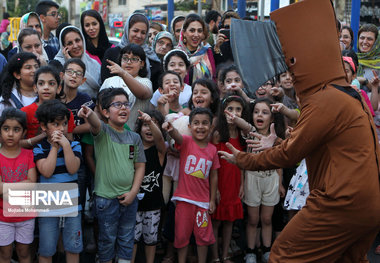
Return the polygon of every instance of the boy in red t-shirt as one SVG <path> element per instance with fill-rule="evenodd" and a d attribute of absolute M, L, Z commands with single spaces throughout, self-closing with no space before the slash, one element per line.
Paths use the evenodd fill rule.
<path fill-rule="evenodd" d="M 181 135 L 169 122 L 164 123 L 163 127 L 176 142 L 175 146 L 180 152 L 180 170 L 178 186 L 171 200 L 176 201 L 175 222 L 175 240 L 174 245 L 178 250 L 178 263 L 186 263 L 187 250 L 191 234 L 194 233 L 197 245 L 198 255 L 198 263 L 206 262 L 208 246 L 215 242 L 210 215 L 215 211 L 215 204 L 217 184 L 217 170 L 220 166 L 216 147 L 209 142 L 210 134 L 212 130 L 212 121 L 213 117 L 211 111 L 205 108 L 194 108 L 190 114 L 189 119 L 189 126 L 192 136 Z"/>

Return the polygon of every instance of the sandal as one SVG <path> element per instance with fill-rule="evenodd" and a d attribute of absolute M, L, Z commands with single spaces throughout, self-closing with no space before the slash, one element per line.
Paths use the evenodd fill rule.
<path fill-rule="evenodd" d="M 162 259 L 161 263 L 174 263 L 176 258 L 175 255 L 171 255 L 173 256 L 166 256 Z"/>
<path fill-rule="evenodd" d="M 211 261 L 213 263 L 217 263 L 222 262 L 220 258 L 216 258 Z"/>
<path fill-rule="evenodd" d="M 223 258 L 222 257 L 222 262 L 227 262 L 225 261 L 234 262 L 230 260 L 233 258 L 229 256 L 228 256 Z"/>

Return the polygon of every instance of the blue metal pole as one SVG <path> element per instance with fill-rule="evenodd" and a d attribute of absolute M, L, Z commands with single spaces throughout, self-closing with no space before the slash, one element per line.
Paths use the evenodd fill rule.
<path fill-rule="evenodd" d="M 233 0 L 228 0 L 228 5 L 227 10 L 232 10 L 233 8 Z"/>
<path fill-rule="evenodd" d="M 271 12 L 274 11 L 279 8 L 279 0 L 271 0 Z"/>
<path fill-rule="evenodd" d="M 351 27 L 354 33 L 354 50 L 357 51 L 357 45 L 358 33 L 360 21 L 360 10 L 361 4 L 360 0 L 352 0 L 351 13 Z"/>
<path fill-rule="evenodd" d="M 238 13 L 241 18 L 244 18 L 246 15 L 246 0 L 238 0 Z"/>
<path fill-rule="evenodd" d="M 171 22 L 174 17 L 174 0 L 168 0 L 168 9 L 167 7 L 168 13 L 167 11 L 168 16 L 167 21 L 168 19 L 167 23 L 168 21 L 168 26 L 169 30 L 171 30 L 170 28 Z"/>

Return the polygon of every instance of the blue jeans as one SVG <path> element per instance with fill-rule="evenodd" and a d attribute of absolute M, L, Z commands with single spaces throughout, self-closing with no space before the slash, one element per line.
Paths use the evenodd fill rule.
<path fill-rule="evenodd" d="M 38 218 L 39 228 L 39 255 L 46 257 L 50 257 L 55 254 L 58 240 L 61 228 L 60 221 L 62 225 L 62 234 L 64 249 L 69 252 L 79 254 L 83 250 L 83 246 L 81 224 L 81 215 L 80 211 L 76 217 L 65 217 L 61 219 L 60 217 L 42 217 Z"/>
<path fill-rule="evenodd" d="M 98 250 L 99 260 L 103 262 L 111 260 L 117 255 L 119 259 L 132 260 L 132 255 L 134 243 L 134 229 L 136 221 L 136 216 L 138 204 L 137 197 L 129 206 L 124 206 L 120 204 L 118 199 L 108 199 L 95 195 L 95 207 L 98 220 L 99 229 Z"/>

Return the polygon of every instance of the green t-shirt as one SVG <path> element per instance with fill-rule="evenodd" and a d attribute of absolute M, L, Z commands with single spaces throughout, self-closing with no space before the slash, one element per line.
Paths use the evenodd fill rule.
<path fill-rule="evenodd" d="M 135 172 L 134 163 L 146 163 L 143 145 L 140 137 L 137 133 L 125 130 L 121 132 L 116 131 L 107 124 L 101 122 L 101 131 L 94 138 L 95 157 L 97 161 L 96 165 L 95 184 L 94 192 L 99 196 L 110 199 L 116 198 L 130 190 L 132 186 Z"/>

